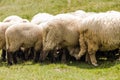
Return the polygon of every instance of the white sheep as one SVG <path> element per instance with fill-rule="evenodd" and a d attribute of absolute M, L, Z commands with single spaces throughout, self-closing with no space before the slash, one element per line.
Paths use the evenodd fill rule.
<path fill-rule="evenodd" d="M 9 26 L 13 25 L 13 23 L 2 23 L 1 21 L 0 26 L 0 49 L 4 48 L 5 50 L 5 32 Z"/>
<path fill-rule="evenodd" d="M 71 12 L 71 13 L 63 13 L 63 14 L 58 14 L 56 16 L 54 16 L 54 18 L 61 19 L 62 18 L 63 21 L 67 21 L 67 19 L 70 19 L 71 17 L 78 18 L 78 19 L 83 19 L 87 17 L 95 14 L 98 14 L 93 12 L 86 12 L 82 10 L 78 10 L 74 12 Z M 77 56 L 78 53 L 79 53 L 79 49 L 78 49 L 79 47 L 76 47 L 76 48 L 69 48 L 69 47 L 67 48 L 69 50 L 69 52 L 71 54 L 71 56 L 74 56 L 74 57 Z M 63 51 L 64 49 L 62 49 Z M 59 47 L 57 46 L 57 47 Z M 64 52 L 64 51 L 63 52 Z M 78 52 L 78 53 L 77 52 Z"/>
<path fill-rule="evenodd" d="M 91 16 L 88 17 L 82 20 L 84 21 L 81 22 L 81 26 L 79 28 L 80 35 L 79 39 L 80 47 L 80 51 L 78 55 L 79 56 L 75 58 L 77 59 L 81 59 L 79 58 L 86 53 L 87 51 L 90 56 L 90 59 L 93 65 L 96 66 L 98 65 L 97 62 L 95 55 L 97 50 L 102 51 L 106 51 L 113 50 L 118 48 L 119 50 L 120 46 L 120 14 L 117 14 L 113 12 L 109 13 L 108 12 L 106 13 L 101 13 Z"/>
<path fill-rule="evenodd" d="M 81 18 L 85 18 L 86 16 L 86 12 L 82 10 L 78 10 L 74 12 L 69 13 L 72 15 L 77 16 Z"/>
<path fill-rule="evenodd" d="M 61 14 L 56 16 L 55 16 L 53 20 L 49 21 L 44 25 L 42 26 L 44 26 L 43 29 L 43 53 L 40 55 L 42 55 L 40 59 L 43 60 L 44 60 L 47 55 L 47 52 L 56 48 L 57 47 L 62 48 L 66 47 L 69 49 L 67 50 L 74 49 L 78 46 L 79 35 L 78 31 L 79 21 L 82 21 L 80 20 L 74 16 L 72 15 L 65 14 Z M 71 54 L 73 53 L 69 53 L 73 56 L 76 56 Z"/>
<path fill-rule="evenodd" d="M 54 16 L 50 14 L 46 13 L 39 13 L 34 16 L 33 17 L 31 21 L 31 23 L 33 23 L 39 25 L 41 23 L 51 20 Z"/>
<path fill-rule="evenodd" d="M 7 17 L 2 21 L 5 22 L 13 22 L 17 23 L 18 21 L 18 23 L 25 22 L 29 22 L 29 20 L 25 19 L 23 19 L 20 17 L 16 15 L 12 15 Z"/>
<path fill-rule="evenodd" d="M 8 57 L 8 64 L 12 64 L 12 56 L 11 58 L 12 52 L 18 51 L 16 50 L 20 50 L 18 49 L 22 47 L 25 48 L 29 48 L 34 47 L 35 53 L 38 52 L 40 49 L 41 51 L 42 45 L 42 34 L 41 27 L 40 27 L 37 25 L 30 23 L 18 23 L 20 24 L 16 24 L 11 26 L 7 29 L 5 33 L 6 41 L 6 48 L 8 53 L 6 54 L 8 54 L 7 59 Z M 36 57 L 39 57 L 35 54 L 35 58 L 33 59 L 36 59 Z"/>
<path fill-rule="evenodd" d="M 5 59 L 6 55 L 6 51 L 5 53 L 6 48 L 5 45 L 6 47 L 5 43 L 6 45 L 5 38 L 5 32 L 9 26 L 13 25 L 13 23 L 6 22 L 6 23 L 1 22 L 0 25 L 0 49 L 4 49 L 2 50 L 2 54 L 1 57 L 2 55 L 2 60 L 5 61 L 6 61 L 6 57 Z"/>
<path fill-rule="evenodd" d="M 83 18 L 82 19 L 92 15 L 96 14 L 98 13 L 92 12 L 86 12 L 82 10 L 76 10 L 75 12 L 71 12 L 70 14 L 75 16 L 79 18 Z"/>

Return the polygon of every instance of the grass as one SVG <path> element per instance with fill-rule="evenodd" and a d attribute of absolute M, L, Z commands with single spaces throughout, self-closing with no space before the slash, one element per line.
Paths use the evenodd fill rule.
<path fill-rule="evenodd" d="M 0 19 L 1 21 L 6 17 L 10 15 L 14 15 L 12 14 L 18 15 L 24 18 L 26 18 L 30 20 L 32 17 L 34 15 L 40 12 L 46 12 L 51 14 L 55 14 L 69 12 L 74 11 L 80 9 L 87 11 L 92 11 L 97 12 L 111 10 L 116 10 L 120 11 L 120 0 L 114 0 L 116 1 L 112 0 L 71 0 L 71 4 L 70 2 L 69 5 L 67 0 L 6 0 L 8 1 L 4 0 L 0 0 L 0 16 L 1 14 Z"/>
<path fill-rule="evenodd" d="M 0 65 L 0 80 L 120 80 L 120 62 L 118 61 L 111 62 L 107 61 L 99 62 L 101 65 L 98 66 L 100 67 L 94 67 L 84 62 L 74 62 L 66 64 L 56 63 L 57 64 L 48 63 L 44 62 L 43 64 L 31 64 L 33 63 L 29 61 L 27 62 L 11 66 L 10 67 L 5 64 L 7 63 L 1 62 Z M 102 11 L 115 10 L 120 11 L 120 0 L 71 0 L 71 3 L 68 3 L 67 0 L 0 0 L 0 21 L 1 21 L 6 17 L 10 15 L 17 15 L 27 19 L 31 20 L 32 16 L 40 12 L 46 12 L 54 15 L 56 14 L 74 11 L 80 9 L 87 11 L 101 12 Z"/>
<path fill-rule="evenodd" d="M 120 78 L 120 62 L 114 61 L 116 62 L 110 62 L 106 61 L 104 62 L 100 62 L 102 63 L 99 67 L 95 67 L 91 65 L 87 64 L 83 62 L 76 62 L 64 64 L 58 63 L 51 64 L 53 63 L 32 64 L 31 62 L 27 62 L 20 64 L 15 65 L 8 67 L 10 66 L 5 66 L 5 63 L 1 63 L 0 68 L 0 80 L 119 80 Z"/>

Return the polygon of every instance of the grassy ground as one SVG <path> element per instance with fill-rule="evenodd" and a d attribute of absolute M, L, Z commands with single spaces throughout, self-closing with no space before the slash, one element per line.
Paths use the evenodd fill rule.
<path fill-rule="evenodd" d="M 14 65 L 10 67 L 7 66 L 6 63 L 0 63 L 0 80 L 120 80 L 120 62 L 118 61 L 112 62 L 106 61 L 100 62 L 101 65 L 98 67 L 94 67 L 84 62 L 75 62 L 66 64 L 62 64 L 58 63 L 54 64 L 45 63 L 41 64 L 32 64 L 32 62 L 27 62 L 20 64 Z M 56 15 L 54 14 L 69 12 L 74 11 L 80 9 L 87 11 L 101 12 L 102 11 L 115 10 L 120 11 L 120 0 L 69 0 L 71 1 L 70 3 L 66 0 L 0 0 L 0 21 L 1 21 L 6 17 L 10 15 L 18 15 L 24 18 L 26 18 L 30 20 L 32 17 L 34 15 L 39 12 L 45 12 Z"/>
<path fill-rule="evenodd" d="M 24 18 L 26 18 L 30 20 L 32 17 L 34 15 L 39 12 L 47 12 L 53 14 L 63 13 L 73 11 L 80 9 L 87 11 L 93 11 L 97 12 L 111 10 L 116 10 L 120 11 L 120 0 L 0 0 L 0 20 L 3 20 L 6 16 L 15 14 L 20 16 Z M 71 1 L 70 3 L 67 1 Z"/>
<path fill-rule="evenodd" d="M 20 64 L 15 65 L 8 67 L 5 63 L 1 63 L 0 68 L 0 80 L 120 80 L 120 62 L 114 61 L 116 62 L 110 62 L 107 61 L 103 62 L 99 62 L 102 64 L 98 67 L 93 67 L 93 66 L 88 64 L 84 62 L 76 62 L 64 64 L 59 63 L 53 64 L 45 62 L 45 63 L 41 64 L 37 63 L 39 64 L 32 64 L 32 62 L 27 62 Z"/>

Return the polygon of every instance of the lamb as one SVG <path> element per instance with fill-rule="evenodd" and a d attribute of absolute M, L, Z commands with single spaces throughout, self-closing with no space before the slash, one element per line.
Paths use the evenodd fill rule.
<path fill-rule="evenodd" d="M 39 25 L 39 24 L 50 20 L 53 19 L 54 16 L 50 14 L 46 13 L 39 13 L 34 16 L 33 17 L 31 21 L 31 23 L 33 23 Z"/>
<path fill-rule="evenodd" d="M 64 14 L 59 15 L 55 16 L 53 20 L 49 21 L 44 25 L 43 30 L 43 54 L 42 52 L 40 58 L 42 62 L 45 58 L 46 58 L 47 54 L 50 50 L 53 50 L 58 47 L 58 49 L 67 47 L 68 50 L 74 49 L 78 46 L 79 42 L 78 44 L 79 36 L 78 29 L 79 21 L 81 21 L 81 19 L 79 19 L 72 15 Z M 73 53 L 70 52 L 71 55 L 74 56 Z"/>
<path fill-rule="evenodd" d="M 18 23 L 20 24 L 16 24 L 11 26 L 7 29 L 5 33 L 6 41 L 6 47 L 8 54 L 7 52 L 8 64 L 11 65 L 12 65 L 12 55 L 15 55 L 11 53 L 13 53 L 17 51 L 18 50 L 20 50 L 18 49 L 22 47 L 25 48 L 29 48 L 33 47 L 35 51 L 34 60 L 35 62 L 37 58 L 38 60 L 39 54 L 39 50 L 43 49 L 42 48 L 42 31 L 41 27 L 40 27 L 37 25 L 30 23 Z M 17 61 L 15 57 L 14 58 L 14 63 L 17 63 Z"/>
<path fill-rule="evenodd" d="M 120 14 L 116 14 L 113 12 L 109 13 L 100 13 L 86 18 L 81 22 L 81 26 L 79 26 L 79 31 L 80 35 L 79 40 L 80 47 L 80 51 L 77 57 L 75 58 L 77 59 L 81 59 L 79 58 L 87 52 L 89 54 L 91 62 L 94 66 L 98 66 L 97 61 L 95 56 L 96 52 L 96 51 L 100 50 L 98 51 L 108 51 L 118 49 L 120 49 L 120 23 L 119 25 L 120 21 Z"/>

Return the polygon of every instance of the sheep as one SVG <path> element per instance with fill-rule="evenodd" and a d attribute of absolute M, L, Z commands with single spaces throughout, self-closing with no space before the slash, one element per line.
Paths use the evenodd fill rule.
<path fill-rule="evenodd" d="M 77 10 L 77 11 L 69 13 L 70 14 L 76 16 L 78 16 L 80 18 L 85 18 L 86 16 L 86 12 L 82 10 Z"/>
<path fill-rule="evenodd" d="M 56 16 L 52 17 L 52 19 L 50 19 L 51 21 L 53 18 L 57 18 L 55 17 L 60 18 L 64 18 L 65 20 L 67 14 L 67 17 L 72 17 L 70 16 L 74 17 L 78 18 L 76 17 L 80 18 L 81 19 L 87 17 L 88 15 L 88 13 L 85 12 L 81 10 L 78 11 L 72 13 L 68 13 L 58 14 Z M 66 51 L 64 51 L 59 50 L 57 51 L 64 52 Z M 49 21 L 49 20 L 49 19 L 45 21 L 43 22 Z M 69 48 L 69 52 L 71 52 L 71 50 Z M 42 18 L 42 16 L 40 16 L 41 18 Z M 90 14 L 89 12 L 89 16 Z M 64 50 L 63 48 L 62 50 Z M 41 15 L 41 14 L 40 13 L 40 15 Z M 92 14 L 91 13 L 91 15 L 92 15 Z M 78 16 L 79 16 L 80 17 L 78 17 Z M 40 21 L 40 18 L 39 19 Z M 63 53 L 63 54 L 64 54 L 65 53 Z M 72 54 L 73 53 L 71 53 L 71 54 Z M 42 19 L 41 19 L 41 20 L 42 20 Z"/>
<path fill-rule="evenodd" d="M 31 22 L 27 19 L 22 19 L 21 23 L 28 23 Z"/>
<path fill-rule="evenodd" d="M 67 47 L 68 50 L 73 49 L 74 49 L 78 46 L 79 42 L 78 44 L 79 36 L 78 29 L 79 21 L 81 21 L 81 19 L 79 19 L 72 15 L 65 14 L 62 14 L 55 16 L 54 19 L 53 18 L 50 22 L 49 20 L 45 25 L 42 26 L 44 26 L 43 29 L 43 53 L 41 53 L 40 58 L 41 61 L 43 61 L 46 57 L 47 56 L 49 51 L 52 50 L 54 50 L 57 46 L 58 48 L 58 49 Z M 70 53 L 70 55 L 74 56 L 76 56 L 72 54 L 74 53 Z"/>
<path fill-rule="evenodd" d="M 7 23 L 1 22 L 0 25 L 0 49 L 2 49 L 2 55 L 1 53 L 2 61 L 6 61 L 6 47 L 5 36 L 5 32 L 9 26 L 16 24 L 18 23 L 13 22 L 15 23 L 11 22 L 5 22 Z"/>
<path fill-rule="evenodd" d="M 67 13 L 70 14 L 83 19 L 87 17 L 98 13 L 92 12 L 86 12 L 82 10 L 76 10 L 75 12 Z"/>
<path fill-rule="evenodd" d="M 11 65 L 12 65 L 12 55 L 13 55 L 12 53 L 18 50 L 20 50 L 18 49 L 22 47 L 25 48 L 29 48 L 34 47 L 35 52 L 34 61 L 36 61 L 36 60 L 39 56 L 39 50 L 43 49 L 42 48 L 42 31 L 41 27 L 40 27 L 37 25 L 30 23 L 18 23 L 20 24 L 16 24 L 11 26 L 7 29 L 5 33 L 6 43 L 6 47 L 8 54 L 7 52 L 8 64 Z M 14 63 L 17 63 L 17 61 L 14 56 Z"/>
<path fill-rule="evenodd" d="M 48 58 L 49 58 L 51 62 L 56 62 L 58 59 L 60 55 L 64 55 L 63 51 L 64 52 L 66 51 L 63 49 L 59 49 L 57 48 L 54 50 L 49 51 L 49 53 Z M 43 20 L 44 21 L 43 23 L 41 18 L 41 23 L 39 24 L 42 28 L 45 27 L 40 25 L 44 25 L 49 21 L 51 21 L 49 19 L 45 21 Z M 55 17 L 59 16 L 59 17 L 65 15 L 63 14 L 59 14 L 55 16 Z M 62 63 L 65 62 L 65 57 L 63 62 L 63 60 L 61 60 Z M 42 16 L 41 15 L 41 17 L 42 17 Z M 52 19 L 51 18 L 51 20 L 52 20 Z M 58 55 L 59 55 L 59 56 L 58 57 Z M 53 18 L 54 18 L 54 17 L 53 17 Z"/>
<path fill-rule="evenodd" d="M 22 18 L 16 15 L 12 15 L 7 17 L 2 21 L 5 22 L 9 22 L 14 21 L 15 22 L 23 20 L 22 19 Z"/>
<path fill-rule="evenodd" d="M 2 51 L 2 56 L 1 54 L 2 58 L 2 61 L 6 61 L 6 48 L 5 45 L 6 47 L 5 43 L 6 45 L 5 38 L 5 32 L 9 26 L 13 25 L 15 23 L 8 23 L 10 22 L 5 23 L 1 22 L 0 25 L 0 49 L 4 49 Z"/>
<path fill-rule="evenodd" d="M 16 15 L 12 15 L 7 17 L 2 21 L 5 22 L 19 22 L 17 23 L 24 22 L 29 22 L 29 20 L 25 19 L 23 19 L 20 17 Z"/>
<path fill-rule="evenodd" d="M 82 20 L 81 25 L 79 27 L 79 31 L 80 35 L 79 37 L 80 51 L 78 55 L 77 57 L 76 55 L 76 59 L 81 59 L 79 58 L 87 52 L 89 54 L 92 65 L 97 66 L 98 66 L 97 61 L 95 56 L 96 52 L 96 51 L 100 50 L 98 51 L 107 51 L 111 50 L 120 49 L 120 23 L 119 25 L 120 21 L 120 14 L 116 14 L 112 12 L 113 13 L 101 13 L 91 16 L 88 17 Z"/>
<path fill-rule="evenodd" d="M 50 14 L 46 13 L 39 13 L 34 16 L 33 17 L 31 21 L 31 23 L 33 23 L 39 25 L 39 24 L 50 20 L 53 19 L 54 16 Z"/>
<path fill-rule="evenodd" d="M 110 11 L 105 12 L 108 13 L 113 13 L 120 14 L 120 12 L 112 10 Z"/>
<path fill-rule="evenodd" d="M 5 26 L 4 24 L 11 24 L 12 26 L 12 24 L 21 23 L 26 23 L 30 22 L 26 19 L 23 19 L 20 17 L 16 15 L 12 15 L 7 17 L 2 21 L 4 22 L 0 22 Z M 6 57 L 5 59 L 6 55 L 6 52 L 4 48 L 2 51 L 1 57 L 2 55 L 2 61 L 6 61 Z M 8 26 L 6 25 L 5 29 L 7 27 L 8 29 Z M 5 32 L 4 33 L 5 35 Z"/>
<path fill-rule="evenodd" d="M 59 17 L 63 18 L 63 15 L 66 19 L 66 17 L 70 18 L 68 17 L 73 16 L 76 18 L 83 19 L 87 17 L 98 13 L 90 12 L 86 12 L 82 10 L 77 10 L 77 11 L 69 13 L 58 14 L 53 18 L 57 17 L 61 18 Z M 69 49 L 70 54 L 73 54 L 74 50 L 73 48 L 73 50 Z M 61 52 L 66 52 L 64 51 L 59 51 Z M 62 50 L 64 50 L 63 48 Z M 65 16 L 66 15 L 68 16 Z M 60 52 L 60 54 L 61 54 L 61 53 Z M 65 53 L 63 53 L 63 54 L 64 54 Z M 74 56 L 75 56 L 75 55 L 74 54 Z"/>

